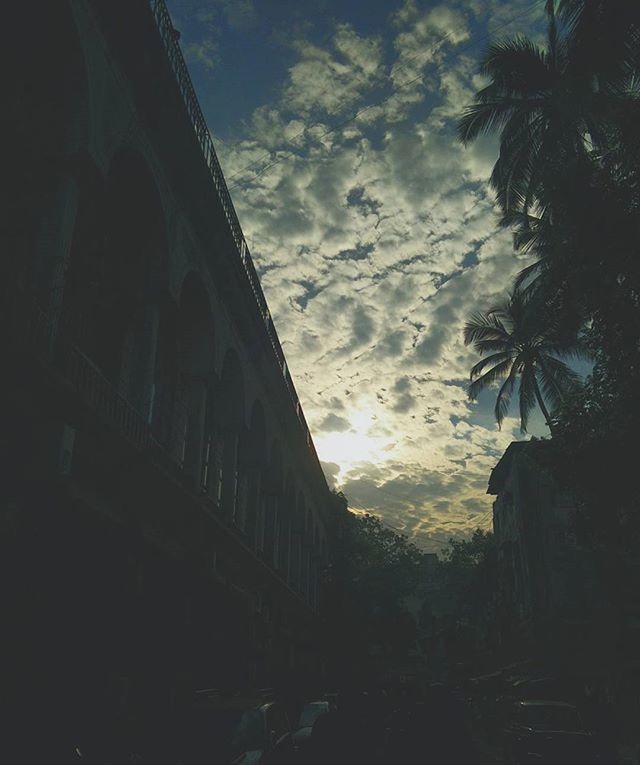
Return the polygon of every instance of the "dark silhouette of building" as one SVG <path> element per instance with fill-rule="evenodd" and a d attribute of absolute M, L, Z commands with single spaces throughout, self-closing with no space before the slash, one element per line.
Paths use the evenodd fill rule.
<path fill-rule="evenodd" d="M 507 644 L 518 646 L 529 655 L 540 654 L 562 667 L 564 671 L 574 671 L 579 674 L 594 670 L 594 655 L 600 655 L 599 665 L 612 657 L 613 630 L 605 596 L 598 576 L 593 553 L 581 534 L 577 501 L 564 487 L 553 466 L 548 441 L 512 442 L 490 475 L 488 493 L 497 495 L 493 507 L 493 524 L 498 554 L 498 575 L 496 604 L 501 636 Z"/>
<path fill-rule="evenodd" d="M 147 714 L 150 702 L 166 712 L 189 688 L 297 682 L 322 668 L 321 648 L 315 639 L 321 575 L 328 561 L 334 529 L 333 505 L 296 392 L 163 0 L 42 0 L 15 4 L 5 20 L 8 84 L 4 94 L 6 174 L 3 182 L 0 329 L 3 341 L 1 550 L 4 601 L 3 628 L 4 700 L 34 701 L 80 717 L 92 705 L 135 717 Z"/>

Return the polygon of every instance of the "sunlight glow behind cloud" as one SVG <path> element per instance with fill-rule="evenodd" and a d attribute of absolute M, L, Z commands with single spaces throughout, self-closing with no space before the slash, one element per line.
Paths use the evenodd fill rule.
<path fill-rule="evenodd" d="M 373 432 L 376 424 L 371 413 L 360 409 L 347 417 L 351 425 L 349 429 L 343 432 L 320 432 L 315 436 L 314 441 L 320 460 L 337 463 L 340 467 L 340 471 L 337 476 L 338 486 L 343 482 L 347 474 L 360 464 L 367 463 L 377 464 L 382 463 L 389 459 L 393 453 L 394 442 L 392 438 L 378 436 Z"/>
<path fill-rule="evenodd" d="M 489 29 L 500 28 L 503 35 L 526 31 L 535 13 L 509 29 L 504 23 L 535 8 L 523 0 L 456 0 L 446 3 L 406 0 L 346 18 L 352 5 L 329 0 L 322 23 L 313 7 L 302 0 L 291 23 L 285 16 L 262 53 L 274 56 L 274 39 L 281 41 L 282 64 L 266 92 L 255 93 L 250 115 L 240 124 L 226 124 L 219 103 L 206 114 L 214 134 L 223 131 L 227 140 L 215 144 L 232 193 L 318 452 L 330 482 L 343 489 L 354 507 L 370 510 L 410 535 L 426 549 L 437 549 L 450 538 L 490 524 L 490 499 L 486 494 L 488 474 L 512 439 L 521 437 L 514 415 L 496 430 L 489 393 L 476 404 L 467 402 L 465 386 L 474 355 L 461 341 L 465 317 L 501 299 L 523 261 L 514 255 L 510 233 L 498 229 L 493 194 L 486 183 L 498 149 L 494 138 L 483 139 L 465 150 L 455 138 L 455 120 L 483 82 L 476 65 Z M 231 67 L 214 84 L 205 65 L 193 72 L 199 92 L 226 84 L 222 97 L 246 90 L 244 82 L 227 82 Z M 327 131 L 367 104 L 374 104 L 392 92 L 392 96 L 336 130 Z M 225 33 L 234 45 L 265 45 L 258 37 L 239 38 L 230 27 Z M 258 29 L 264 8 L 278 9 L 270 0 L 255 6 Z M 408 79 L 411 86 L 395 91 L 389 89 Z M 205 6 L 209 0 L 191 0 Z"/>

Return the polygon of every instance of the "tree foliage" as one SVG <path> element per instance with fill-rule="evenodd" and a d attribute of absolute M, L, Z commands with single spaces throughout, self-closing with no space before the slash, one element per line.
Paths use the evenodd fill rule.
<path fill-rule="evenodd" d="M 457 612 L 468 616 L 474 611 L 486 609 L 493 595 L 495 586 L 496 549 L 493 533 L 477 528 L 469 538 L 456 540 L 451 538 L 442 553 L 440 566 L 441 574 L 446 585 L 446 589 L 453 601 Z"/>
<path fill-rule="evenodd" d="M 413 617 L 404 604 L 404 599 L 415 590 L 423 575 L 424 555 L 406 536 L 389 528 L 376 516 L 347 512 L 327 589 L 327 608 L 325 612 L 328 643 L 338 675 L 368 678 L 374 673 L 372 652 L 380 653 L 388 658 L 404 656 L 416 641 L 416 626 Z"/>
<path fill-rule="evenodd" d="M 569 487 L 582 501 L 589 523 L 608 518 L 620 544 L 638 537 L 630 532 L 640 499 L 630 462 L 640 419 L 640 288 L 640 3 L 623 0 L 547 0 L 548 33 L 544 47 L 522 36 L 492 44 L 480 65 L 490 84 L 478 92 L 459 122 L 459 137 L 467 144 L 486 131 L 500 134 L 500 152 L 490 180 L 502 213 L 502 224 L 513 229 L 515 247 L 531 260 L 515 281 L 515 292 L 543 307 L 532 316 L 542 334 L 550 315 L 589 350 L 593 363 L 592 373 L 582 386 L 570 385 L 550 411 L 556 462 Z M 491 368 L 485 384 L 500 376 Z M 484 385 L 476 364 L 474 380 Z"/>
<path fill-rule="evenodd" d="M 561 358 L 582 355 L 581 347 L 576 338 L 566 331 L 566 327 L 556 314 L 531 296 L 516 290 L 502 304 L 471 317 L 464 327 L 465 344 L 470 344 L 484 357 L 472 367 L 470 374 L 469 397 L 474 401 L 481 391 L 498 381 L 502 381 L 498 391 L 494 413 L 499 427 L 508 411 L 511 399 L 518 382 L 518 391 L 521 431 L 526 432 L 530 413 L 537 403 L 551 428 L 551 417 L 545 401 L 550 402 L 556 408 L 567 392 L 578 384 L 578 376 Z"/>

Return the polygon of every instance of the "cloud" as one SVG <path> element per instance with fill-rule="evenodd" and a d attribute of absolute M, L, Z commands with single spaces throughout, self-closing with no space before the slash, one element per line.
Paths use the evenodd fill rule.
<path fill-rule="evenodd" d="M 258 22 L 258 15 L 253 0 L 214 0 L 221 8 L 226 18 L 227 22 L 231 27 L 242 30 L 252 29 Z"/>
<path fill-rule="evenodd" d="M 298 54 L 298 60 L 289 70 L 289 80 L 283 90 L 283 106 L 289 111 L 304 117 L 320 112 L 332 116 L 338 115 L 360 103 L 368 92 L 379 82 L 381 75 L 382 50 L 379 39 L 359 36 L 349 24 L 338 24 L 330 48 L 323 48 L 305 40 L 295 40 L 292 45 Z"/>
<path fill-rule="evenodd" d="M 496 141 L 486 138 L 465 149 L 455 138 L 455 120 L 479 84 L 475 55 L 457 52 L 471 33 L 472 14 L 497 13 L 495 5 L 479 0 L 463 12 L 453 4 L 423 10 L 409 0 L 392 17 L 393 38 L 386 41 L 360 33 L 347 24 L 337 24 L 326 45 L 301 37 L 290 42 L 295 59 L 286 72 L 277 99 L 256 108 L 236 143 L 219 146 L 226 177 L 235 175 L 234 199 L 307 417 L 330 482 L 341 487 L 355 508 L 371 510 L 430 550 L 491 521 L 491 501 L 485 491 L 490 470 L 513 438 L 520 437 L 515 416 L 508 418 L 499 432 L 493 422 L 491 394 L 474 405 L 467 400 L 466 384 L 475 353 L 463 344 L 462 329 L 467 316 L 499 299 L 524 261 L 513 253 L 510 235 L 498 228 L 493 193 L 486 182 L 497 155 Z M 379 109 L 374 119 L 360 119 L 328 133 L 329 126 L 413 72 L 425 77 Z M 282 159 L 260 175 L 266 153 L 270 161 Z"/>
<path fill-rule="evenodd" d="M 330 412 L 318 426 L 318 430 L 332 432 L 343 432 L 348 430 L 351 426 L 350 422 L 346 419 Z"/>
<path fill-rule="evenodd" d="M 202 65 L 207 71 L 212 71 L 219 65 L 220 61 L 219 45 L 217 41 L 213 39 L 204 39 L 198 42 L 188 42 L 183 47 L 186 60 L 190 64 Z"/>

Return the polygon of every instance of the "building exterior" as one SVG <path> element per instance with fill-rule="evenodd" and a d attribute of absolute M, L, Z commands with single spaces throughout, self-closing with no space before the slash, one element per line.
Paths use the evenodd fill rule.
<path fill-rule="evenodd" d="M 6 603 L 3 658 L 9 661 L 8 694 L 49 696 L 56 687 L 77 712 L 86 700 L 130 715 L 153 702 L 166 711 L 190 687 L 294 681 L 323 666 L 315 635 L 322 573 L 328 562 L 335 525 L 334 507 L 272 321 L 163 0 L 40 0 L 9 11 L 9 152 L 3 205 L 0 322 L 5 361 L 1 399 L 4 478 L 0 503 L 0 540 Z"/>
<path fill-rule="evenodd" d="M 513 442 L 493 470 L 489 482 L 488 493 L 497 496 L 493 506 L 493 525 L 498 553 L 498 575 L 496 609 L 501 639 L 522 651 L 535 650 L 563 661 L 569 658 L 578 662 L 594 651 L 596 643 L 601 649 L 607 641 L 607 629 L 600 631 L 598 627 L 607 623 L 604 593 L 598 580 L 594 558 L 581 537 L 576 501 L 562 487 L 554 471 L 549 452 L 549 443 L 543 441 Z"/>

